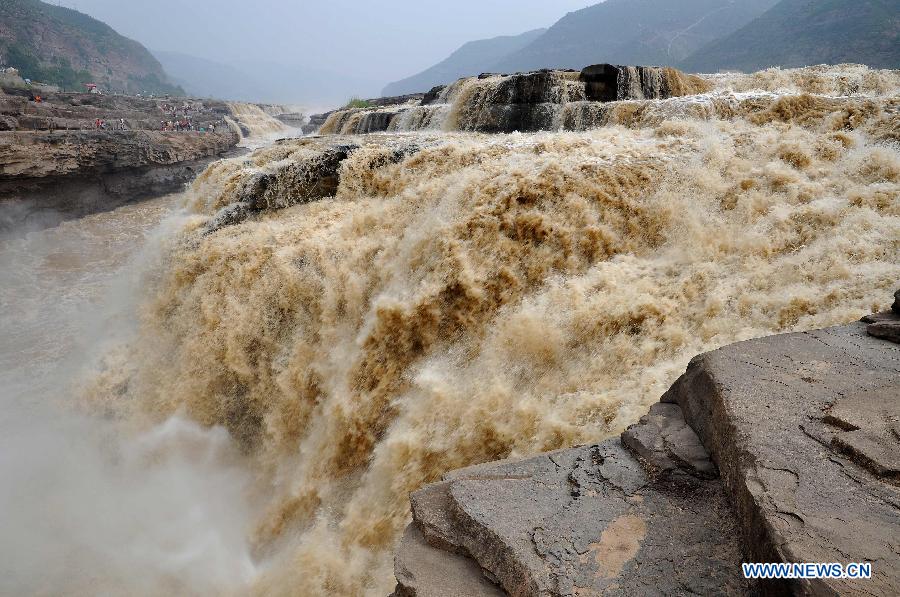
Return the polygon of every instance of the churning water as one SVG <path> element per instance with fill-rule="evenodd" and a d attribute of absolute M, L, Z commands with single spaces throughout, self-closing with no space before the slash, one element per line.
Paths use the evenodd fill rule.
<path fill-rule="evenodd" d="M 699 352 L 749 337 L 844 323 L 886 306 L 900 276 L 900 160 L 896 84 L 847 66 L 845 78 L 870 82 L 841 92 L 840 70 L 764 74 L 755 87 L 738 78 L 720 86 L 717 110 L 682 108 L 686 101 L 636 102 L 628 115 L 595 130 L 494 136 L 462 133 L 407 133 L 348 138 L 360 146 L 343 164 L 335 197 L 260 214 L 210 233 L 206 225 L 219 209 L 238 200 L 247 178 L 311 156 L 320 140 L 290 140 L 209 167 L 185 198 L 148 203 L 73 222 L 2 245 L 3 391 L 0 589 L 17 593 L 386 594 L 392 589 L 391 548 L 409 517 L 407 493 L 455 467 L 603 439 L 635 421 Z M 778 90 L 808 78 L 825 88 Z M 172 201 L 185 208 L 167 216 Z"/>

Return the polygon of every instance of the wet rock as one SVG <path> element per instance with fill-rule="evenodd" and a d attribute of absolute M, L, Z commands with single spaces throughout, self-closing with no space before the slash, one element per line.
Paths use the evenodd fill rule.
<path fill-rule="evenodd" d="M 867 335 L 865 322 L 804 333 L 781 335 L 738 343 L 692 359 L 687 371 L 663 397 L 664 401 L 678 403 L 719 468 L 743 529 L 748 555 L 755 561 L 814 562 L 874 562 L 875 576 L 864 583 L 838 579 L 795 581 L 763 585 L 764 591 L 787 591 L 804 594 L 891 595 L 900 593 L 900 550 L 895 539 L 900 535 L 900 489 L 897 485 L 898 422 L 900 397 L 900 347 Z"/>
<path fill-rule="evenodd" d="M 445 118 L 452 112 L 454 116 L 446 122 L 456 130 L 490 133 L 532 132 L 544 130 L 556 130 L 560 127 L 565 105 L 575 104 L 582 109 L 592 102 L 609 102 L 619 100 L 662 99 L 706 91 L 709 86 L 701 79 L 670 68 L 631 66 L 595 65 L 580 71 L 542 69 L 537 71 L 502 75 L 486 73 L 453 84 L 449 94 L 445 86 L 435 87 L 422 96 L 417 105 L 411 105 L 410 96 L 369 100 L 371 108 L 345 109 L 319 117 L 309 123 L 311 129 L 316 123 L 321 134 L 358 134 L 387 130 L 397 116 L 410 112 L 412 117 L 400 119 L 400 123 L 432 123 L 431 119 L 416 118 L 416 111 L 422 113 L 424 107 L 447 102 L 454 107 L 442 113 Z"/>
<path fill-rule="evenodd" d="M 619 66 L 607 64 L 587 66 L 581 72 L 578 79 L 585 84 L 585 95 L 589 101 L 609 102 L 626 100 L 663 99 L 697 93 L 704 91 L 706 86 L 700 78 L 684 74 L 672 68 L 637 66 Z"/>
<path fill-rule="evenodd" d="M 894 301 L 892 305 L 892 310 L 896 313 L 900 314 L 900 288 L 894 294 Z"/>
<path fill-rule="evenodd" d="M 378 111 L 373 112 L 368 112 L 364 113 L 355 129 L 355 134 L 365 134 L 375 132 L 382 132 L 387 131 L 393 118 L 396 116 L 397 112 Z"/>
<path fill-rule="evenodd" d="M 259 173 L 250 178 L 245 184 L 241 194 L 241 201 L 247 204 L 251 210 L 279 209 L 333 195 L 336 191 L 339 183 L 339 169 L 341 164 L 359 146 L 353 145 L 337 145 L 326 147 L 309 158 L 284 164 L 272 172 Z"/>
<path fill-rule="evenodd" d="M 316 132 L 325 123 L 328 118 L 334 111 L 331 111 L 319 114 L 314 114 L 310 116 L 307 124 L 303 125 L 302 130 L 303 134 L 310 134 Z"/>
<path fill-rule="evenodd" d="M 446 87 L 445 85 L 439 85 L 434 87 L 425 94 L 422 99 L 420 105 L 428 105 L 433 103 L 437 100 L 441 93 Z"/>
<path fill-rule="evenodd" d="M 439 547 L 445 554 L 466 555 L 510 595 L 612 595 L 744 592 L 747 587 L 738 574 L 741 557 L 736 522 L 720 480 L 685 474 L 676 477 L 658 474 L 658 465 L 643 466 L 616 438 L 599 444 L 555 452 L 524 460 L 509 460 L 466 468 L 447 474 L 443 482 L 425 487 L 411 496 L 414 524 L 430 547 Z M 697 464 L 709 459 L 674 405 L 659 405 L 651 416 L 631 430 L 634 437 L 663 436 L 663 446 Z M 715 470 L 701 464 L 694 471 Z M 638 429 L 645 426 L 653 428 L 647 435 Z"/>

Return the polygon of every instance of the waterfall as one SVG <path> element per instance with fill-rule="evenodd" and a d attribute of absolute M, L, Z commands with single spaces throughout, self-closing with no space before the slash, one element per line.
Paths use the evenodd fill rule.
<path fill-rule="evenodd" d="M 253 524 L 248 532 L 256 572 L 251 593 L 386 594 L 392 588 L 391 548 L 409 518 L 407 493 L 459 466 L 601 440 L 621 431 L 662 394 L 695 354 L 746 338 L 850 322 L 873 309 L 886 308 L 900 276 L 900 246 L 897 235 L 900 152 L 884 140 L 896 135 L 892 96 L 779 95 L 758 90 L 752 93 L 603 102 L 565 102 L 567 126 L 600 125 L 587 131 L 500 135 L 440 131 L 291 140 L 213 165 L 195 182 L 189 206 L 193 216 L 150 285 L 141 334 L 86 391 L 91 404 L 161 422 L 181 412 L 203 428 L 226 430 L 254 473 Z M 440 91 L 427 106 L 464 107 L 446 116 L 464 129 L 497 117 L 496 101 L 527 97 L 549 106 L 547 88 L 485 76 Z"/>
<path fill-rule="evenodd" d="M 627 93 L 635 93 L 633 72 L 597 70 L 590 81 L 566 71 L 465 79 L 433 92 L 423 104 L 334 112 L 323 127 L 342 136 L 387 127 L 387 134 L 286 139 L 210 165 L 183 196 L 135 205 L 0 241 L 0 400 L 0 527 L 9 539 L 0 544 L 0 594 L 386 595 L 393 589 L 392 548 L 410 518 L 408 493 L 458 467 L 599 441 L 618 434 L 655 402 L 695 355 L 740 340 L 849 322 L 888 306 L 900 275 L 900 167 L 896 101 L 900 73 L 842 66 L 704 77 L 703 93 L 664 68 L 637 74 L 643 99 L 617 99 L 621 72 Z M 485 129 L 512 126 L 553 128 L 526 134 L 481 134 Z M 250 123 L 260 115 L 251 107 L 232 107 Z M 675 97 L 649 98 L 668 89 Z"/>
<path fill-rule="evenodd" d="M 580 131 L 610 124 L 632 122 L 638 114 L 675 117 L 684 114 L 726 117 L 727 106 L 750 101 L 772 101 L 774 92 L 844 97 L 885 95 L 900 88 L 898 71 L 877 71 L 862 67 L 810 67 L 803 69 L 772 69 L 753 74 L 687 75 L 672 68 L 598 65 L 580 71 L 547 71 L 510 75 L 487 75 L 460 79 L 427 95 L 420 105 L 409 104 L 367 109 L 345 109 L 332 112 L 319 132 L 323 134 L 361 134 L 377 132 L 460 131 L 492 133 L 517 131 L 562 130 Z"/>

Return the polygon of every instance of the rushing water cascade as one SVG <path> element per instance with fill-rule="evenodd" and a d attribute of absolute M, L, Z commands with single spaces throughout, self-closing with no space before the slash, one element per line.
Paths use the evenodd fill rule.
<path fill-rule="evenodd" d="M 643 112 L 591 131 L 503 135 L 447 134 L 394 135 L 286 141 L 210 167 L 195 183 L 189 205 L 193 213 L 148 291 L 138 338 L 122 351 L 114 351 L 84 396 L 94 407 L 131 421 L 163 421 L 178 414 L 205 427 L 224 427 L 254 468 L 253 527 L 248 536 L 256 569 L 251 585 L 258 594 L 386 594 L 391 588 L 391 545 L 409 518 L 407 492 L 458 466 L 598 440 L 629 425 L 663 392 L 695 354 L 741 339 L 846 322 L 886 305 L 900 275 L 900 166 L 896 74 L 863 74 L 865 97 L 762 93 L 726 113 L 673 109 L 675 99 L 634 102 Z M 314 177 L 338 151 L 337 176 L 327 184 Z M 820 76 L 814 68 L 789 78 Z M 737 95 L 745 78 L 729 80 Z M 241 218 L 227 210 L 242 204 Z"/>
<path fill-rule="evenodd" d="M 896 96 L 900 87 L 899 71 L 873 70 L 863 66 L 845 65 L 838 67 L 815 67 L 788 70 L 772 69 L 748 75 L 738 74 L 693 76 L 666 68 L 644 67 L 614 67 L 618 75 L 609 79 L 602 66 L 588 68 L 581 73 L 570 71 L 549 71 L 512 75 L 488 75 L 461 79 L 445 87 L 433 90 L 420 102 L 365 109 L 341 109 L 330 114 L 320 129 L 321 134 L 361 134 L 385 131 L 475 131 L 488 133 L 549 130 L 582 131 L 610 124 L 630 124 L 634 121 L 680 116 L 695 118 L 728 118 L 783 95 L 816 94 L 824 99 Z"/>
<path fill-rule="evenodd" d="M 283 123 L 275 118 L 258 105 L 238 102 L 229 102 L 228 105 L 234 118 L 226 118 L 226 122 L 243 138 L 242 146 L 258 146 L 277 137 L 286 135 L 291 129 Z"/>
<path fill-rule="evenodd" d="M 184 202 L 186 211 L 148 238 L 148 254 L 132 268 L 147 274 L 122 285 L 138 292 L 137 322 L 118 310 L 134 331 L 104 345 L 102 361 L 79 386 L 78 404 L 92 416 L 41 426 L 53 442 L 26 426 L 41 395 L 68 396 L 55 384 L 30 385 L 59 369 L 54 351 L 81 352 L 79 329 L 54 337 L 59 323 L 91 311 L 71 293 L 83 287 L 123 305 L 133 303 L 74 270 L 52 235 L 90 230 L 101 220 L 124 237 L 87 242 L 100 260 L 128 254 L 136 208 L 125 208 L 3 244 L 3 306 L 25 310 L 1 320 L 2 330 L 28 350 L 3 352 L 5 398 L 20 394 L 6 416 L 0 466 L 12 483 L 0 490 L 0 523 L 28 548 L 1 555 L 0 593 L 140 594 L 383 595 L 392 590 L 392 545 L 409 518 L 407 493 L 459 466 L 600 440 L 633 423 L 698 353 L 741 339 L 846 322 L 886 306 L 900 276 L 900 117 L 897 73 L 847 66 L 714 77 L 713 90 L 698 96 L 609 103 L 605 127 L 582 131 L 500 135 L 424 132 L 286 140 L 213 165 L 198 177 Z M 441 119 L 484 119 L 481 84 L 470 81 L 445 90 Z M 56 518 L 45 519 L 57 495 L 75 496 Z M 119 329 L 104 319 L 86 319 L 88 329 Z M 56 291 L 28 288 L 46 274 Z M 563 106 L 601 105 L 571 95 Z M 57 486 L 35 486 L 34 479 L 62 479 Z"/>

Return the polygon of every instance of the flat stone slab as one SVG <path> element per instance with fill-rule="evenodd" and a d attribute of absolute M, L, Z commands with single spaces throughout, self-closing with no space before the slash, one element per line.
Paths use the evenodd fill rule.
<path fill-rule="evenodd" d="M 687 419 L 711 453 L 731 496 L 746 537 L 748 554 L 756 561 L 872 563 L 873 579 L 797 581 L 767 588 L 808 594 L 900 595 L 900 488 L 898 484 L 898 458 L 900 441 L 900 346 L 867 334 L 867 323 L 860 323 L 804 333 L 780 335 L 742 342 L 696 357 L 662 400 L 681 405 Z"/>
<path fill-rule="evenodd" d="M 738 524 L 720 480 L 713 478 L 716 472 L 695 435 L 685 426 L 678 405 L 659 405 L 663 428 L 672 431 L 672 447 L 678 449 L 676 435 L 687 439 L 684 451 L 705 472 L 694 475 L 677 466 L 667 471 L 640 461 L 617 438 L 598 444 L 554 452 L 523 460 L 504 461 L 462 469 L 448 474 L 442 483 L 431 485 L 411 495 L 415 524 L 427 544 L 441 548 L 445 554 L 465 554 L 509 595 L 651 595 L 745 593 L 749 587 L 740 576 L 741 553 Z"/>

